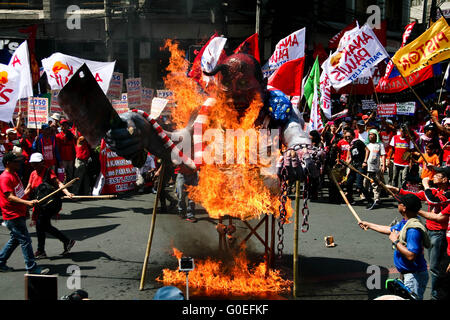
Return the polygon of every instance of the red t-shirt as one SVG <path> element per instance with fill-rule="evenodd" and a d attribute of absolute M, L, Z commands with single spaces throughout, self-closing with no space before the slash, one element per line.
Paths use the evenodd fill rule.
<path fill-rule="evenodd" d="M 15 219 L 21 217 L 26 217 L 27 209 L 26 205 L 13 202 L 9 201 L 4 193 L 14 193 L 12 194 L 19 198 L 24 198 L 24 188 L 22 183 L 17 173 L 11 173 L 6 170 L 0 175 L 0 204 L 4 221 L 5 220 L 10 220 Z"/>
<path fill-rule="evenodd" d="M 68 161 L 70 161 L 75 159 L 75 138 L 69 139 L 67 135 L 63 132 L 61 132 L 56 135 L 56 142 L 59 152 L 61 160 Z"/>
<path fill-rule="evenodd" d="M 90 155 L 90 152 L 89 147 L 87 143 L 84 143 L 80 145 L 77 144 L 75 147 L 76 153 L 76 158 L 82 160 L 88 160 Z"/>
<path fill-rule="evenodd" d="M 414 147 L 412 143 L 409 139 L 405 139 L 400 136 L 402 135 L 396 135 L 391 139 L 390 146 L 395 148 L 394 153 L 394 163 L 395 165 L 404 166 L 408 166 L 409 164 L 409 160 L 405 160 L 402 158 L 405 152 L 413 148 Z"/>
<path fill-rule="evenodd" d="M 29 178 L 28 185 L 31 189 L 32 190 L 36 189 L 40 184 L 42 184 L 47 167 L 39 170 L 34 170 L 31 174 Z M 54 171 L 50 169 L 49 174 L 49 180 L 54 180 L 52 179 L 57 178 L 57 176 Z"/>
<path fill-rule="evenodd" d="M 386 155 L 389 152 L 391 148 L 390 143 L 391 140 L 394 135 L 394 133 L 392 132 L 388 133 L 387 131 L 383 131 L 379 133 L 381 141 L 382 142 L 385 148 Z"/>
<path fill-rule="evenodd" d="M 448 220 L 447 233 L 446 231 L 447 245 L 447 255 L 450 256 L 450 217 Z M 450 215 L 450 205 L 449 205 L 440 213 L 443 215 Z"/>
<path fill-rule="evenodd" d="M 50 137 L 49 138 L 43 137 L 41 141 L 42 141 L 42 153 L 44 158 L 44 162 L 46 166 L 51 166 L 56 165 L 56 160 L 54 146 Z"/>
<path fill-rule="evenodd" d="M 341 160 L 345 161 L 347 160 L 347 156 L 350 149 L 350 145 L 345 139 L 341 139 L 337 144 L 337 147 L 339 151 L 340 157 Z"/>

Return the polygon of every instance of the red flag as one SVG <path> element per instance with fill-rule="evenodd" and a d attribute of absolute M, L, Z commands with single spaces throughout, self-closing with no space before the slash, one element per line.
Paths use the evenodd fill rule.
<path fill-rule="evenodd" d="M 305 58 L 304 57 L 286 62 L 282 65 L 270 76 L 268 81 L 268 85 L 273 87 L 281 91 L 289 96 L 300 96 L 301 92 L 301 88 L 303 76 Z"/>
<path fill-rule="evenodd" d="M 328 45 L 329 49 L 335 49 L 338 47 L 340 39 L 341 39 L 345 32 L 346 32 L 356 27 L 356 20 L 353 20 L 353 22 L 347 26 L 342 30 L 330 39 Z"/>
<path fill-rule="evenodd" d="M 324 49 L 323 45 L 320 42 L 319 44 L 315 44 L 314 47 L 313 58 L 316 59 L 314 58 L 318 57 L 319 64 L 322 65 L 322 64 L 328 57 L 328 55 Z"/>
<path fill-rule="evenodd" d="M 248 38 L 240 45 L 234 51 L 234 53 L 244 53 L 252 55 L 260 64 L 259 43 L 259 38 L 257 33 L 256 33 L 254 34 Z"/>
<path fill-rule="evenodd" d="M 203 46 L 196 56 L 193 63 L 191 70 L 188 74 L 188 76 L 192 78 L 196 81 L 200 83 L 200 81 L 202 77 L 201 62 L 201 58 L 206 47 L 207 47 L 211 40 L 218 36 L 217 31 L 215 34 L 211 36 L 207 43 Z"/>

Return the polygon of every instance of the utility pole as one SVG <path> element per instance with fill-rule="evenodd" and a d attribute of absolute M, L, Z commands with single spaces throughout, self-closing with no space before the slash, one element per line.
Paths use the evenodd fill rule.
<path fill-rule="evenodd" d="M 135 68 L 134 61 L 134 31 L 133 24 L 136 14 L 136 0 L 129 0 L 127 10 L 127 26 L 128 48 L 128 78 L 134 78 L 135 74 L 134 72 Z"/>
<path fill-rule="evenodd" d="M 424 0 L 423 4 L 423 8 L 422 23 L 424 30 L 428 29 L 427 28 L 427 10 L 428 12 L 427 7 L 428 1 L 426 0 Z"/>
<path fill-rule="evenodd" d="M 113 48 L 112 43 L 111 28 L 112 10 L 111 5 L 112 7 L 112 0 L 104 0 L 105 20 L 105 47 L 107 54 L 107 61 L 111 62 L 112 60 L 113 62 Z"/>

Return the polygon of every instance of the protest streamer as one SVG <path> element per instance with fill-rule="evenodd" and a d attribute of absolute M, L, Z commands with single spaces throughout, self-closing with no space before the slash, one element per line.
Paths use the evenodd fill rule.
<path fill-rule="evenodd" d="M 390 57 L 370 27 L 367 24 L 360 28 L 358 26 L 351 30 L 346 32 L 341 39 L 337 51 L 330 56 L 323 64 L 323 70 L 328 74 L 331 84 L 335 89 L 339 89 L 351 83 L 355 80 L 361 77 L 371 77 L 371 68 L 375 66 L 386 58 Z"/>
<path fill-rule="evenodd" d="M 53 54 L 49 57 L 42 60 L 42 64 L 47 75 L 48 82 L 52 90 L 61 89 L 64 87 L 81 66 L 86 65 L 105 94 L 107 94 L 109 86 L 114 70 L 115 62 L 101 62 L 82 59 L 57 52 Z"/>
<path fill-rule="evenodd" d="M 19 99 L 20 89 L 20 74 L 12 67 L 4 64 L 0 64 L 0 120 L 9 123 L 12 119 L 13 114 L 16 107 L 17 101 Z"/>
<path fill-rule="evenodd" d="M 158 203 L 163 184 L 163 180 L 165 168 L 165 164 L 166 163 L 162 162 L 161 166 L 161 171 L 159 177 L 157 192 L 153 208 L 151 224 L 147 244 L 145 256 L 143 264 L 139 291 L 144 290 L 144 286 L 146 277 L 148 261 L 150 254 L 153 237 L 155 226 L 156 216 Z"/>

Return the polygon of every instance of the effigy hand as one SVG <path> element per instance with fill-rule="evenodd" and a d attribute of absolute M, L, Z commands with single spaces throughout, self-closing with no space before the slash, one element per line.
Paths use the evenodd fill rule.
<path fill-rule="evenodd" d="M 118 155 L 132 161 L 134 166 L 140 167 L 145 163 L 147 152 L 149 152 L 153 155 L 164 160 L 170 161 L 170 151 L 167 150 L 158 134 L 149 122 L 144 117 L 137 113 L 129 112 L 121 115 L 122 124 L 111 129 L 107 132 L 105 140 L 113 152 L 114 151 Z"/>

